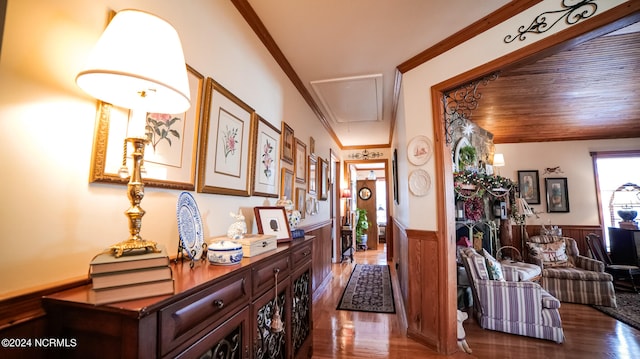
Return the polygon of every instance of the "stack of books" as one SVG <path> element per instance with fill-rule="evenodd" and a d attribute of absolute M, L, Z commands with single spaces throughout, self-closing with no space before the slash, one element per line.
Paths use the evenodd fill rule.
<path fill-rule="evenodd" d="M 91 301 L 97 305 L 105 304 L 154 296 L 170 294 L 174 294 L 174 282 L 169 258 L 164 247 L 158 245 L 159 252 L 150 252 L 141 254 L 133 253 L 126 253 L 117 258 L 109 252 L 97 255 L 90 263 L 90 276 L 92 280 L 92 288 L 89 294 Z"/>

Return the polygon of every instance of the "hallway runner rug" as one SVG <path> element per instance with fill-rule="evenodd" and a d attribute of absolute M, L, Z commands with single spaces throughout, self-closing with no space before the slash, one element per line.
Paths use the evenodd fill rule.
<path fill-rule="evenodd" d="M 617 308 L 603 306 L 593 305 L 593 307 L 602 312 L 639 330 L 640 330 L 640 294 L 629 292 L 616 292 Z"/>
<path fill-rule="evenodd" d="M 337 310 L 357 311 L 383 313 L 395 313 L 395 306 L 389 265 L 379 265 L 357 264 L 352 272 L 349 280 L 340 300 Z"/>

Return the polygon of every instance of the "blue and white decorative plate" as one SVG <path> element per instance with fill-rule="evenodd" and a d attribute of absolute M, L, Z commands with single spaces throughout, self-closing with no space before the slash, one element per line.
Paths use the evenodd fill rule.
<path fill-rule="evenodd" d="M 195 200 L 191 194 L 187 192 L 182 192 L 179 196 L 177 206 L 177 217 L 179 237 L 185 252 L 192 259 L 200 259 L 203 253 L 204 238 L 202 220 Z"/>

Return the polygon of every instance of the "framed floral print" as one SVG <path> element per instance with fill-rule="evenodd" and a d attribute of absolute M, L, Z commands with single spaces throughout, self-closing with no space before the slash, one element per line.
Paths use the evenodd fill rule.
<path fill-rule="evenodd" d="M 252 122 L 255 118 L 253 109 L 211 78 L 207 78 L 204 105 L 204 114 L 202 119 L 200 145 L 200 157 L 198 169 L 198 192 L 229 195 L 250 196 L 252 188 L 252 161 L 254 150 L 251 133 L 253 129 Z"/>
<path fill-rule="evenodd" d="M 293 201 L 293 188 L 294 186 L 293 171 L 287 168 L 282 168 L 281 187 L 281 198 L 285 198 L 289 200 Z"/>
<path fill-rule="evenodd" d="M 308 187 L 308 193 L 315 196 L 317 192 L 317 160 L 316 156 L 310 155 L 308 157 L 307 171 Z"/>
<path fill-rule="evenodd" d="M 292 128 L 288 124 L 283 121 L 282 124 L 282 148 L 281 159 L 289 164 L 293 164 L 294 158 L 294 151 L 295 147 L 294 132 Z"/>
<path fill-rule="evenodd" d="M 197 151 L 201 114 L 204 76 L 187 64 L 187 71 L 191 97 L 191 106 L 186 112 L 178 114 L 168 114 L 146 113 L 145 131 L 150 141 L 145 149 L 144 166 L 146 172 L 143 176 L 145 186 L 187 190 L 194 190 L 196 181 Z M 89 182 L 128 184 L 128 176 L 122 177 L 118 175 L 121 168 L 132 168 L 132 160 L 130 155 L 133 151 L 131 144 L 126 144 L 132 113 L 128 110 L 98 100 L 97 114 Z"/>
<path fill-rule="evenodd" d="M 280 169 L 278 160 L 280 147 L 280 130 L 278 129 L 263 118 L 256 114 L 255 126 L 257 127 L 254 131 L 254 141 L 255 154 L 253 157 L 253 169 L 254 173 L 252 194 L 256 196 L 273 197 L 278 197 L 279 193 L 279 175 Z"/>
<path fill-rule="evenodd" d="M 300 139 L 296 138 L 295 141 L 296 144 L 295 149 L 295 159 L 294 163 L 295 181 L 299 183 L 306 183 L 306 161 L 307 155 L 306 146 Z"/>

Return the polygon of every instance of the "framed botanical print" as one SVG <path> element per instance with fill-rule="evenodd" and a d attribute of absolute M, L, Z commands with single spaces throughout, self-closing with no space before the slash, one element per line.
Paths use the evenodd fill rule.
<path fill-rule="evenodd" d="M 282 148 L 281 159 L 289 164 L 293 164 L 294 158 L 295 142 L 294 135 L 294 131 L 288 124 L 283 121 L 282 124 Z"/>
<path fill-rule="evenodd" d="M 252 194 L 256 196 L 275 197 L 279 197 L 279 182 L 280 168 L 279 163 L 280 137 L 280 130 L 278 129 L 263 118 L 256 114 L 255 126 L 257 127 L 254 132 L 254 148 L 256 149 L 253 158 L 253 171 L 254 175 L 253 182 L 253 190 Z"/>
<path fill-rule="evenodd" d="M 318 183 L 317 187 L 319 192 L 318 193 L 318 200 L 328 200 L 328 161 L 319 157 L 318 158 Z"/>
<path fill-rule="evenodd" d="M 300 139 L 296 138 L 295 141 L 295 159 L 294 163 L 295 181 L 299 183 L 306 183 L 306 173 L 307 169 L 306 162 L 307 155 L 306 146 Z"/>
<path fill-rule="evenodd" d="M 191 97 L 191 106 L 186 112 L 179 114 L 167 114 L 147 113 L 145 123 L 149 144 L 145 147 L 144 166 L 146 172 L 143 176 L 145 186 L 187 190 L 195 190 L 197 149 L 200 124 L 204 76 L 187 64 L 187 71 Z M 128 110 L 98 100 L 98 106 L 89 182 L 103 182 L 123 184 L 128 183 L 128 176 L 123 178 L 118 175 L 121 168 L 132 167 L 130 154 L 134 151 L 130 144 L 126 144 L 132 113 Z"/>
<path fill-rule="evenodd" d="M 569 203 L 567 182 L 567 178 L 545 178 L 545 185 L 547 200 L 547 212 L 569 212 Z"/>
<path fill-rule="evenodd" d="M 317 159 L 314 155 L 309 155 L 308 158 L 307 171 L 308 187 L 308 193 L 315 196 L 317 192 L 317 181 L 318 183 L 317 174 Z"/>
<path fill-rule="evenodd" d="M 293 201 L 293 188 L 294 186 L 293 171 L 287 168 L 282 168 L 281 185 L 281 193 L 280 197 L 283 197 L 289 200 Z"/>
<path fill-rule="evenodd" d="M 528 204 L 540 204 L 539 174 L 538 170 L 523 170 L 518 172 L 518 184 L 519 188 L 520 196 L 526 200 Z"/>
<path fill-rule="evenodd" d="M 229 195 L 250 196 L 252 188 L 252 160 L 254 148 L 251 133 L 254 127 L 251 122 L 254 120 L 253 109 L 211 78 L 207 78 L 205 96 L 204 112 L 201 129 L 200 148 L 200 156 L 198 172 L 198 192 Z"/>

